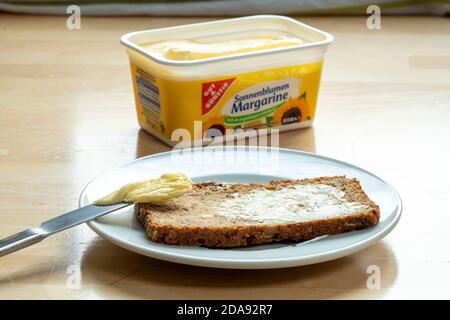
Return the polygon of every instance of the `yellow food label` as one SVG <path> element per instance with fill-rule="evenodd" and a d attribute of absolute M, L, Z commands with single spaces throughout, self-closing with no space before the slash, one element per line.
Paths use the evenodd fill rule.
<path fill-rule="evenodd" d="M 209 133 L 213 131 L 213 135 L 217 137 L 217 133 L 228 134 L 240 129 L 257 129 L 275 127 L 282 128 L 287 125 L 302 124 L 308 125 L 314 117 L 322 66 L 322 61 L 239 74 L 235 74 L 198 80 L 186 80 L 168 73 L 164 74 L 161 70 L 153 69 L 138 59 L 131 59 L 131 65 L 139 124 L 146 130 L 160 135 L 169 140 L 173 140 L 172 133 L 177 129 L 185 129 L 190 132 L 192 140 L 208 138 Z M 194 121 L 201 121 L 201 137 L 194 129 Z"/>
<path fill-rule="evenodd" d="M 94 202 L 95 205 L 110 205 L 123 202 L 128 203 L 156 203 L 165 202 L 171 199 L 179 196 L 192 189 L 192 183 L 189 177 L 181 173 L 168 173 L 162 175 L 158 178 L 128 184 Z"/>

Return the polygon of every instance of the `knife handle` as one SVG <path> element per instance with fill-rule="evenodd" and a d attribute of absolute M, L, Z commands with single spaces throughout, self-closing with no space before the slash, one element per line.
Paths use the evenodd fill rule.
<path fill-rule="evenodd" d="M 46 236 L 40 228 L 31 228 L 33 229 L 28 229 L 11 236 L 4 239 L 0 240 L 0 257 L 21 249 L 27 247 L 43 240 Z"/>

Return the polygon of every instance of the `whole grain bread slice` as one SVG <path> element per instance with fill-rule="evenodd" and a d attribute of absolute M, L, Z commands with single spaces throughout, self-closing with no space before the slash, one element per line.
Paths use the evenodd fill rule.
<path fill-rule="evenodd" d="M 310 179 L 273 181 L 265 184 L 225 184 L 210 182 L 194 184 L 191 191 L 165 204 L 136 204 L 135 213 L 144 228 L 149 239 L 156 242 L 173 245 L 202 246 L 213 248 L 247 246 L 286 240 L 301 241 L 325 235 L 335 234 L 372 227 L 378 223 L 380 215 L 380 208 L 365 193 L 357 179 L 349 179 L 344 176 L 335 176 Z M 263 207 L 269 197 L 273 197 L 275 204 Z M 302 198 L 302 190 L 309 190 L 310 198 Z M 272 211 L 278 213 L 272 215 Z"/>

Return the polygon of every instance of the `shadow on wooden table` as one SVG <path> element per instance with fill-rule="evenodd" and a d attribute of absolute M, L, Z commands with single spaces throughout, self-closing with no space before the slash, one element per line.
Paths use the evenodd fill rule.
<path fill-rule="evenodd" d="M 284 148 L 289 148 L 311 152 L 315 152 L 316 150 L 314 128 L 310 127 L 311 128 L 300 129 L 291 131 L 281 132 L 279 135 L 279 147 Z M 169 151 L 173 148 L 164 143 L 160 140 L 140 128 L 138 134 L 136 148 L 136 158 L 138 158 L 161 152 Z M 271 144 L 271 139 L 267 137 L 267 142 L 270 147 Z"/>
<path fill-rule="evenodd" d="M 381 271 L 381 289 L 387 289 L 397 278 L 397 268 L 395 256 L 391 250 L 381 242 L 356 254 L 332 261 L 308 266 L 279 269 L 255 270 L 234 270 L 207 268 L 184 265 L 161 261 L 136 254 L 115 246 L 104 240 L 93 240 L 84 254 L 81 263 L 83 274 L 83 285 L 95 286 L 95 298 L 168 299 L 319 299 L 370 298 L 380 297 L 386 290 L 369 290 L 367 286 L 368 279 L 371 275 L 368 271 L 369 266 L 378 266 Z"/>
<path fill-rule="evenodd" d="M 136 158 L 138 158 L 157 153 L 163 152 L 170 151 L 172 148 L 160 140 L 148 133 L 142 129 L 140 129 L 137 136 L 136 151 Z"/>

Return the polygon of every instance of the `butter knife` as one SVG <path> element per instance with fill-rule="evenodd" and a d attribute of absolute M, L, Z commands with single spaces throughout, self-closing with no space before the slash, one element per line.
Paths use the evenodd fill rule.
<path fill-rule="evenodd" d="M 4 239 L 0 240 L 0 257 L 24 248 L 39 242 L 48 236 L 94 219 L 112 212 L 126 207 L 132 205 L 131 203 L 120 203 L 114 205 L 104 206 L 88 205 L 61 215 L 46 221 L 36 228 L 31 228 L 18 233 Z"/>

